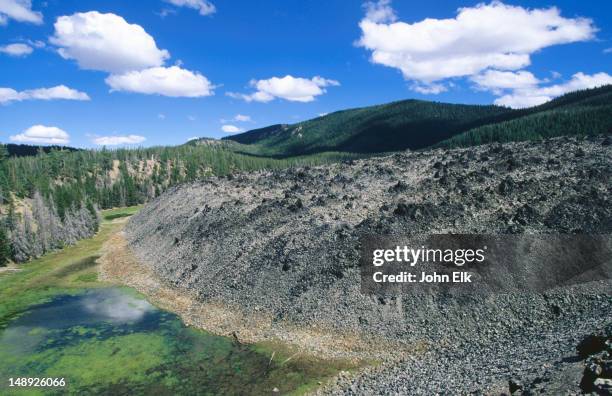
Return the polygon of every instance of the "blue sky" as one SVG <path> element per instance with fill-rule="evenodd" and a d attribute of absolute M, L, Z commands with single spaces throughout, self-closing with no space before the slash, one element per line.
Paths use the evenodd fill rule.
<path fill-rule="evenodd" d="M 0 0 L 0 141 L 30 143 L 58 142 L 80 147 L 98 147 L 103 144 L 174 145 L 196 136 L 223 137 L 230 131 L 246 130 L 277 123 L 293 123 L 337 110 L 410 98 L 459 103 L 498 104 L 516 107 L 538 104 L 571 90 L 611 83 L 612 35 L 610 24 L 612 2 L 518 1 L 483 3 L 476 1 L 380 1 L 376 3 L 342 0 L 323 1 L 277 0 L 266 1 L 178 0 L 118 1 Z"/>

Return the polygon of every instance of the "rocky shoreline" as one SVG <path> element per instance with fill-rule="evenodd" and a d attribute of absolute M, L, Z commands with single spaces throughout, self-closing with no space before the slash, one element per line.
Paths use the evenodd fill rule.
<path fill-rule="evenodd" d="M 247 315 L 239 307 L 207 303 L 200 300 L 192 293 L 182 290 L 162 279 L 136 258 L 127 245 L 123 231 L 111 236 L 103 246 L 101 257 L 97 260 L 99 277 L 101 281 L 128 286 L 143 294 L 156 306 L 179 315 L 185 324 L 219 335 L 235 338 L 238 342 L 251 344 L 266 341 L 281 342 L 303 353 L 323 359 L 344 359 L 358 363 L 365 360 L 387 361 L 394 358 L 398 348 L 403 348 L 405 353 L 417 353 L 421 350 L 418 345 L 409 349 L 404 345 L 389 342 L 385 343 L 374 337 L 367 339 L 360 338 L 353 333 L 339 333 L 323 328 L 302 328 L 293 324 L 273 321 L 269 315 Z"/>
<path fill-rule="evenodd" d="M 276 337 L 278 329 L 293 329 L 279 338 L 331 354 L 343 343 L 346 351 L 370 354 L 393 352 L 386 363 L 353 376 L 340 376 L 336 384 L 320 389 L 321 394 L 371 394 L 494 393 L 509 392 L 510 380 L 523 384 L 543 370 L 554 372 L 567 369 L 566 362 L 574 357 L 576 345 L 587 335 L 604 326 L 612 317 L 611 281 L 605 280 L 556 289 L 542 293 L 512 293 L 458 298 L 432 293 L 413 300 L 399 296 L 384 298 L 361 294 L 358 239 L 365 234 L 401 235 L 405 233 L 541 234 L 554 233 L 609 234 L 612 230 L 611 188 L 612 152 L 608 139 L 557 138 L 545 141 L 488 145 L 465 149 L 410 152 L 326 166 L 257 173 L 212 179 L 172 189 L 149 204 L 129 221 L 125 235 L 129 247 L 146 270 L 203 307 L 220 307 L 236 314 L 229 327 L 244 329 L 246 341 L 258 339 L 248 329 L 260 328 L 253 333 Z M 356 340 L 366 340 L 363 349 L 349 342 L 321 344 L 304 342 L 314 330 L 324 338 L 335 339 L 337 334 L 348 334 Z M 558 383 L 572 375 L 550 375 L 544 391 L 554 395 L 560 388 L 579 393 L 579 385 Z M 249 318 L 266 318 L 264 327 L 253 326 Z M 411 353 L 417 345 L 424 347 L 418 355 Z"/>

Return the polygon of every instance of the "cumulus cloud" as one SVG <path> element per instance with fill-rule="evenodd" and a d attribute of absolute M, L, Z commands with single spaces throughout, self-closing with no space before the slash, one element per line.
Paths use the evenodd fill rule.
<path fill-rule="evenodd" d="M 70 16 L 60 16 L 55 23 L 55 34 L 49 41 L 58 47 L 59 54 L 66 59 L 75 59 L 82 69 L 101 70 L 112 74 L 105 79 L 112 91 L 121 91 L 160 95 L 172 97 L 199 97 L 212 95 L 214 87 L 207 78 L 199 73 L 183 69 L 179 66 L 164 67 L 164 63 L 170 56 L 167 50 L 159 49 L 154 39 L 138 24 L 130 24 L 120 16 L 111 13 L 103 14 L 95 11 L 84 13 L 77 13 Z"/>
<path fill-rule="evenodd" d="M 22 91 L 28 99 L 47 100 L 59 99 L 72 100 L 76 100 L 83 101 L 90 100 L 90 97 L 85 93 L 68 87 L 64 85 L 61 85 L 50 88 L 44 88 Z"/>
<path fill-rule="evenodd" d="M 17 91 L 11 88 L 0 88 L 0 104 L 6 104 L 13 101 L 36 100 L 55 100 L 59 99 L 68 100 L 74 100 L 83 101 L 90 100 L 90 97 L 85 93 L 68 87 L 64 85 L 61 85 L 49 88 L 41 88 L 21 91 Z"/>
<path fill-rule="evenodd" d="M 9 103 L 13 101 L 18 101 L 23 100 L 23 98 L 22 93 L 10 88 L 0 88 L 0 104 L 5 104 Z"/>
<path fill-rule="evenodd" d="M 138 71 L 132 71 L 122 74 L 115 74 L 108 77 L 105 81 L 110 86 L 113 91 L 123 91 L 140 93 L 145 94 L 154 94 L 172 97 L 200 97 L 213 95 L 213 91 L 214 87 L 208 79 L 199 73 L 183 69 L 177 66 L 169 67 L 156 67 Z"/>
<path fill-rule="evenodd" d="M 137 135 L 130 134 L 132 135 L 126 135 L 98 136 L 93 139 L 93 141 L 96 145 L 107 146 L 138 144 L 143 142 L 147 139 L 143 136 Z"/>
<path fill-rule="evenodd" d="M 174 5 L 180 7 L 185 7 L 197 10 L 199 11 L 200 15 L 210 15 L 216 12 L 216 7 L 211 2 L 204 0 L 165 0 L 166 2 Z"/>
<path fill-rule="evenodd" d="M 236 133 L 241 132 L 244 130 L 234 125 L 232 125 L 226 124 L 228 125 L 223 125 L 221 128 L 223 132 L 230 133 Z"/>
<path fill-rule="evenodd" d="M 518 87 L 511 92 L 496 99 L 494 104 L 514 108 L 523 108 L 543 104 L 557 97 L 569 92 L 586 89 L 599 87 L 605 85 L 612 84 L 612 76 L 604 72 L 588 75 L 581 72 L 573 75 L 571 79 L 564 83 L 545 86 L 539 85 L 527 85 L 523 87 Z"/>
<path fill-rule="evenodd" d="M 252 80 L 249 85 L 256 89 L 256 92 L 249 94 L 241 94 L 228 92 L 227 95 L 231 97 L 242 99 L 248 102 L 254 101 L 266 103 L 278 98 L 290 101 L 303 102 L 310 102 L 314 100 L 316 96 L 326 93 L 325 87 L 332 86 L 340 86 L 339 82 L 335 80 L 327 79 L 317 76 L 310 79 L 295 77 L 288 75 L 282 78 L 276 77 L 263 80 Z"/>
<path fill-rule="evenodd" d="M 414 86 L 435 91 L 432 84 L 448 78 L 474 76 L 488 69 L 506 70 L 520 70 L 531 63 L 530 55 L 548 46 L 593 39 L 596 29 L 591 19 L 561 17 L 560 10 L 554 7 L 543 9 L 528 9 L 518 6 L 506 5 L 498 1 L 459 9 L 456 18 L 444 19 L 429 18 L 411 24 L 397 20 L 388 0 L 368 5 L 366 15 L 359 25 L 362 32 L 358 45 L 371 51 L 371 62 L 399 69 L 405 78 L 418 83 Z"/>
<path fill-rule="evenodd" d="M 157 47 L 155 40 L 140 26 L 136 24 L 129 24 L 123 17 L 110 13 L 103 14 L 96 11 L 92 11 L 84 13 L 76 13 L 72 15 L 59 17 L 54 25 L 55 31 L 49 42 L 59 47 L 58 52 L 63 58 L 75 60 L 82 69 L 99 70 L 114 73 L 121 73 L 134 70 L 140 70 L 151 67 L 161 66 L 170 56 L 168 51 Z"/>
<path fill-rule="evenodd" d="M 449 89 L 445 85 L 441 84 L 434 83 L 424 84 L 419 83 L 415 83 L 410 86 L 412 90 L 424 94 L 438 94 L 446 91 Z"/>
<path fill-rule="evenodd" d="M 31 0 L 0 0 L 0 24 L 6 24 L 9 18 L 21 22 L 27 22 L 35 24 L 42 24 L 43 20 L 42 13 L 32 10 Z"/>
<path fill-rule="evenodd" d="M 520 71 L 516 72 L 508 71 L 489 70 L 481 74 L 472 77 L 472 81 L 477 84 L 477 89 L 484 90 L 490 90 L 497 93 L 504 89 L 524 89 L 533 87 L 538 85 L 540 82 L 533 74 L 527 71 Z"/>
<path fill-rule="evenodd" d="M 16 135 L 10 136 L 10 140 L 15 142 L 24 143 L 51 144 L 65 144 L 69 143 L 69 134 L 63 130 L 57 127 L 40 125 L 35 125 Z"/>
<path fill-rule="evenodd" d="M 377 23 L 384 23 L 393 22 L 397 21 L 397 16 L 391 6 L 391 0 L 381 0 L 377 2 L 373 1 L 369 1 L 364 4 L 364 7 L 366 11 L 365 19 Z"/>
<path fill-rule="evenodd" d="M 28 45 L 21 43 L 14 43 L 16 44 L 11 44 L 3 46 L 0 46 L 0 52 L 4 53 L 8 55 L 18 57 L 23 56 L 27 56 L 33 52 L 33 48 Z"/>
<path fill-rule="evenodd" d="M 494 103 L 500 106 L 510 107 L 515 109 L 531 107 L 539 105 L 548 102 L 553 98 L 545 95 L 538 95 L 537 90 L 529 92 L 517 92 L 513 94 L 505 95 L 495 100 Z"/>

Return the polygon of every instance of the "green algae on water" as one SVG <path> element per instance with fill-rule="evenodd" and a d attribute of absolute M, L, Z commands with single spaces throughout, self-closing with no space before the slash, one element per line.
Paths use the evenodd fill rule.
<path fill-rule="evenodd" d="M 63 393 L 74 394 L 154 394 L 158 395 L 207 394 L 268 394 L 276 387 L 283 393 L 300 392 L 315 385 L 317 381 L 332 375 L 343 368 L 310 358 L 287 359 L 281 349 L 272 360 L 268 349 L 262 346 L 243 345 L 230 338 L 217 336 L 185 326 L 177 315 L 155 308 L 131 289 L 119 288 L 99 288 L 76 294 L 58 296 L 46 303 L 33 307 L 26 313 L 12 321 L 0 337 L 0 394 L 16 392 L 6 386 L 9 377 L 30 377 L 65 378 L 67 388 L 40 390 L 45 394 Z"/>

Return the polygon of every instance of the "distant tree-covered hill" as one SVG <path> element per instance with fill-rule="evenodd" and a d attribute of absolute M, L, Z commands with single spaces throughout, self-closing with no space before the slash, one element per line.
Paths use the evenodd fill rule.
<path fill-rule="evenodd" d="M 480 106 L 436 103 L 417 100 L 407 100 L 383 105 L 340 111 L 307 121 L 291 125 L 276 125 L 225 138 L 239 143 L 256 145 L 260 154 L 268 155 L 289 156 L 329 151 L 339 151 L 361 153 L 372 153 L 401 150 L 407 148 L 416 149 L 429 146 L 457 134 L 486 123 L 488 119 L 505 114 L 511 110 L 496 106 Z"/>
<path fill-rule="evenodd" d="M 369 107 L 341 111 L 292 125 L 279 124 L 224 138 L 248 145 L 250 152 L 278 156 L 288 156 L 329 151 L 337 151 L 361 153 L 375 153 L 411 149 L 420 149 L 443 143 L 448 146 L 478 144 L 493 141 L 507 141 L 568 134 L 596 134 L 609 132 L 612 118 L 610 109 L 612 85 L 599 88 L 571 93 L 543 105 L 527 109 L 515 110 L 497 106 L 464 105 L 410 100 Z"/>
<path fill-rule="evenodd" d="M 495 142 L 503 142 L 533 140 L 565 135 L 600 135 L 612 133 L 612 85 L 600 88 L 576 92 L 564 96 L 543 105 L 514 112 L 516 116 L 512 118 L 481 126 L 457 135 L 436 145 L 442 147 L 464 147 Z"/>

